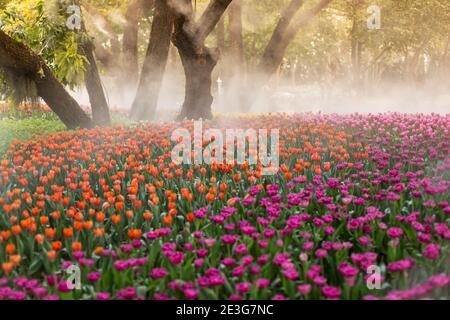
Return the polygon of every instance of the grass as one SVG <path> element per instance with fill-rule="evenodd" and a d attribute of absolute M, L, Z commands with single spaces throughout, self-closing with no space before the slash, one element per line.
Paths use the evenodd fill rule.
<path fill-rule="evenodd" d="M 0 156 L 6 152 L 11 144 L 14 140 L 25 141 L 33 139 L 38 136 L 46 136 L 46 135 L 65 130 L 67 129 L 62 122 L 55 116 L 47 112 L 40 112 L 27 117 L 26 118 L 19 114 L 11 114 L 0 116 Z"/>
<path fill-rule="evenodd" d="M 50 134 L 67 130 L 64 125 L 54 113 L 43 111 L 35 111 L 31 113 L 21 112 L 0 113 L 0 159 L 4 153 L 6 153 L 12 142 L 16 140 L 23 141 L 34 139 L 37 137 L 44 137 Z M 123 115 L 114 113 L 112 115 L 112 124 L 129 124 L 132 122 Z"/>

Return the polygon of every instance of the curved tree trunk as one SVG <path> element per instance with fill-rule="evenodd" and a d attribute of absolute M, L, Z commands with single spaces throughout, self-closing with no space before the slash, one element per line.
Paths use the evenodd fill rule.
<path fill-rule="evenodd" d="M 4 68 L 11 72 L 17 76 L 29 78 L 36 85 L 37 93 L 58 116 L 61 120 L 70 130 L 79 127 L 87 128 L 92 127 L 92 123 L 90 119 L 59 81 L 55 77 L 49 68 L 42 59 L 42 58 L 33 52 L 25 45 L 16 41 L 0 30 L 0 68 Z"/>
<path fill-rule="evenodd" d="M 173 29 L 173 17 L 168 6 L 167 0 L 156 0 L 153 20 L 149 43 L 142 71 L 139 85 L 136 96 L 131 109 L 131 117 L 136 120 L 148 120 L 152 119 L 157 107 L 160 89 L 168 59 L 172 31 Z"/>
<path fill-rule="evenodd" d="M 94 52 L 96 57 L 104 66 L 108 71 L 115 69 L 119 63 L 118 55 L 114 54 L 121 51 L 121 45 L 114 31 L 110 21 L 101 13 L 93 6 L 87 1 L 83 1 L 82 6 L 84 9 L 85 13 L 87 13 L 91 20 L 95 20 L 98 24 L 93 24 L 93 27 L 99 32 L 107 36 L 110 42 L 111 46 L 110 50 L 105 49 L 94 37 L 93 42 Z"/>
<path fill-rule="evenodd" d="M 295 14 L 301 6 L 302 1 L 296 0 L 292 0 L 290 4 L 284 12 L 264 53 L 258 68 L 262 72 L 266 75 L 266 78 L 274 73 L 281 63 L 285 52 L 287 48 L 292 41 L 299 30 L 306 25 L 323 9 L 328 6 L 328 4 L 333 0 L 321 0 L 312 8 L 304 12 L 293 21 Z M 294 11 L 296 7 L 297 11 Z"/>
<path fill-rule="evenodd" d="M 269 80 L 272 75 L 276 72 L 280 65 L 286 50 L 289 45 L 293 40 L 300 29 L 306 25 L 322 10 L 327 7 L 332 0 L 319 0 L 314 7 L 303 12 L 295 19 L 294 18 L 304 1 L 298 0 L 291 0 L 288 6 L 283 12 L 271 38 L 257 67 L 257 73 L 256 77 L 250 80 L 250 84 L 251 88 L 246 88 L 245 90 L 252 93 L 252 96 L 245 99 L 245 106 L 244 110 L 248 110 L 251 106 L 251 102 L 257 96 L 261 89 Z"/>
<path fill-rule="evenodd" d="M 93 52 L 92 44 L 89 40 L 89 42 L 83 45 L 82 49 L 87 59 L 89 64 L 87 66 L 85 74 L 85 81 L 86 87 L 89 97 L 92 113 L 92 119 L 95 125 L 104 126 L 110 125 L 110 118 L 109 107 L 106 99 L 105 94 L 99 73 L 96 61 Z"/>
<path fill-rule="evenodd" d="M 85 34 L 87 38 L 79 47 L 81 52 L 85 55 L 88 62 L 85 73 L 85 84 L 88 94 L 92 112 L 92 118 L 94 125 L 104 126 L 111 125 L 109 109 L 101 79 L 94 54 L 94 44 L 87 33 L 84 21 L 82 21 L 81 28 L 81 32 Z"/>
<path fill-rule="evenodd" d="M 195 22 L 191 0 L 181 0 L 176 8 L 172 7 L 171 8 L 175 17 L 174 24 L 174 33 L 172 37 L 172 41 L 179 51 L 183 66 L 186 78 L 185 91 L 185 98 L 179 118 L 184 118 L 197 119 L 201 118 L 206 119 L 212 118 L 212 114 L 211 107 L 213 99 L 211 92 L 212 76 L 212 72 L 218 61 L 218 51 L 210 49 L 204 45 L 205 40 L 215 27 L 232 0 L 212 0 L 202 15 L 197 22 Z"/>
<path fill-rule="evenodd" d="M 299 10 L 303 4 L 304 0 L 292 0 L 282 13 L 277 25 L 265 50 L 261 59 L 258 69 L 265 73 L 269 74 L 273 74 L 281 63 L 284 52 L 283 47 L 286 46 L 282 43 L 287 41 L 284 38 L 291 23 L 296 14 Z"/>

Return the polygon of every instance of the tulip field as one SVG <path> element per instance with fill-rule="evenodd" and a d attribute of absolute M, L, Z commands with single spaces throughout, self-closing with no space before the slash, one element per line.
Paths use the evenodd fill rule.
<path fill-rule="evenodd" d="M 222 116 L 204 123 L 204 128 L 278 128 L 280 133 L 279 166 L 275 175 L 261 175 L 262 164 L 253 165 L 232 163 L 195 164 L 173 164 L 170 151 L 177 142 L 171 140 L 171 132 L 181 127 L 193 131 L 192 121 L 122 125 L 101 128 L 64 131 L 26 141 L 15 141 L 0 157 L 0 300 L 40 299 L 45 300 L 68 299 L 252 299 L 450 299 L 450 198 L 450 115 L 389 113 L 340 115 L 303 113 L 290 115 L 278 114 L 228 117 Z M 78 270 L 79 285 L 75 288 L 70 286 L 73 272 Z"/>

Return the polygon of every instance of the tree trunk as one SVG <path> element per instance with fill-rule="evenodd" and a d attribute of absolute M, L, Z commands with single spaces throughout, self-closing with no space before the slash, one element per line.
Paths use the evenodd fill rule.
<path fill-rule="evenodd" d="M 299 30 L 306 25 L 323 9 L 333 0 L 321 0 L 312 8 L 300 15 L 297 19 L 293 20 L 296 12 L 300 8 L 302 1 L 298 0 L 292 0 L 290 4 L 284 12 L 264 53 L 258 68 L 262 72 L 266 75 L 266 79 L 275 72 L 281 63 L 286 49 L 295 37 Z"/>
<path fill-rule="evenodd" d="M 208 53 L 202 56 L 198 56 L 198 54 L 191 54 L 188 50 L 184 50 L 178 47 L 186 78 L 185 93 L 185 98 L 179 118 L 180 119 L 188 118 L 193 119 L 211 119 L 212 117 L 211 107 L 213 100 L 211 92 L 212 78 L 212 72 L 217 63 L 217 59 L 212 54 Z"/>
<path fill-rule="evenodd" d="M 92 123 L 90 119 L 78 104 L 64 88 L 62 84 L 57 80 L 49 68 L 42 59 L 42 58 L 33 52 L 25 45 L 16 41 L 0 30 L 0 67 L 3 68 L 17 76 L 29 78 L 36 86 L 37 93 L 58 116 L 61 120 L 70 130 L 79 127 L 87 128 L 92 127 Z"/>
<path fill-rule="evenodd" d="M 130 0 L 125 16 L 125 23 L 123 35 L 122 54 L 122 65 L 124 73 L 123 75 L 128 84 L 134 85 L 137 83 L 139 70 L 138 61 L 138 38 L 139 22 L 142 12 L 142 0 Z"/>
<path fill-rule="evenodd" d="M 106 35 L 109 40 L 111 46 L 109 51 L 103 48 L 102 44 L 98 42 L 96 38 L 93 39 L 93 43 L 95 54 L 97 58 L 104 66 L 108 71 L 116 68 L 119 63 L 118 55 L 113 53 L 121 52 L 121 45 L 113 29 L 109 20 L 101 13 L 94 7 L 86 1 L 83 1 L 82 6 L 87 14 L 90 16 L 90 19 L 96 21 L 99 25 L 94 24 L 93 27 L 97 29 L 97 31 Z"/>
<path fill-rule="evenodd" d="M 217 42 L 216 43 L 218 49 L 219 49 L 222 53 L 225 48 L 225 24 L 224 17 L 222 17 L 219 21 L 217 25 L 216 32 L 216 38 Z"/>
<path fill-rule="evenodd" d="M 175 28 L 172 40 L 179 52 L 183 67 L 186 79 L 185 84 L 185 98 L 179 118 L 180 119 L 188 118 L 193 119 L 208 119 L 212 118 L 211 106 L 213 101 L 211 92 L 212 78 L 212 72 L 217 63 L 217 57 L 212 50 L 204 46 L 200 47 L 195 46 L 192 40 L 184 27 L 185 22 L 183 17 L 177 17 L 175 21 Z"/>
<path fill-rule="evenodd" d="M 282 61 L 283 56 L 286 49 L 291 40 L 290 38 L 286 38 L 287 32 L 294 17 L 303 4 L 303 0 L 292 0 L 282 13 L 277 25 L 268 44 L 265 49 L 259 65 L 257 69 L 266 74 L 271 75 L 275 72 Z"/>
<path fill-rule="evenodd" d="M 353 10 L 352 27 L 350 34 L 351 40 L 351 54 L 352 72 L 352 76 L 351 89 L 356 91 L 356 94 L 359 94 L 363 86 L 361 70 L 362 46 L 362 44 L 358 36 L 358 27 L 360 22 L 357 16 L 357 2 Z"/>
<path fill-rule="evenodd" d="M 225 85 L 225 102 L 238 110 L 240 110 L 245 99 L 244 92 L 241 88 L 246 88 L 244 58 L 244 46 L 242 24 L 242 0 L 234 0 L 230 5 L 228 13 L 229 21 L 229 26 L 228 30 L 229 38 L 229 46 L 227 51 L 226 58 L 228 68 L 224 83 Z"/>
<path fill-rule="evenodd" d="M 244 46 L 242 24 L 242 0 L 235 0 L 230 4 L 229 13 L 229 26 L 230 56 L 233 62 L 233 75 L 239 75 L 243 73 L 244 61 Z"/>
<path fill-rule="evenodd" d="M 247 94 L 244 105 L 246 111 L 251 107 L 251 101 L 255 100 L 263 86 L 267 83 L 272 75 L 276 72 L 280 65 L 286 50 L 289 45 L 295 37 L 299 30 L 306 25 L 323 9 L 333 0 L 321 0 L 312 8 L 302 13 L 295 19 L 294 18 L 297 12 L 300 8 L 303 2 L 299 0 L 292 0 L 288 6 L 283 12 L 272 36 L 257 67 L 256 77 L 251 80 L 251 87 L 244 89 L 253 95 L 250 98 Z"/>
<path fill-rule="evenodd" d="M 204 45 L 204 41 L 218 23 L 231 1 L 232 0 L 212 0 L 198 21 L 199 22 L 195 24 L 192 5 L 192 0 L 181 0 L 177 8 L 171 8 L 175 17 L 174 24 L 174 33 L 172 37 L 172 41 L 179 51 L 183 66 L 186 78 L 185 91 L 185 98 L 179 118 L 181 119 L 186 118 L 197 119 L 201 118 L 206 119 L 212 118 L 212 114 L 211 107 L 213 99 L 211 92 L 212 78 L 212 72 L 218 61 L 218 51 L 208 48 Z"/>
<path fill-rule="evenodd" d="M 150 120 L 153 116 L 156 110 L 160 90 L 165 70 L 167 64 L 173 27 L 173 17 L 168 6 L 167 0 L 155 0 L 155 8 L 149 44 L 141 75 L 139 86 L 131 111 L 131 117 L 137 120 L 141 119 Z"/>
<path fill-rule="evenodd" d="M 88 42 L 82 45 L 82 49 L 88 61 L 88 63 L 85 74 L 85 81 L 86 87 L 89 97 L 92 113 L 92 120 L 95 125 L 103 126 L 107 126 L 111 124 L 110 118 L 109 107 L 106 99 L 105 94 L 99 73 L 96 61 L 94 56 L 92 44 L 89 39 Z"/>
<path fill-rule="evenodd" d="M 81 51 L 85 56 L 88 61 L 88 65 L 86 66 L 85 77 L 85 84 L 88 94 L 90 102 L 92 114 L 92 120 L 94 125 L 107 126 L 111 124 L 110 118 L 109 107 L 106 98 L 94 54 L 94 46 L 93 41 L 88 34 L 83 20 L 81 26 L 81 31 L 87 38 L 82 40 L 80 47 Z"/>

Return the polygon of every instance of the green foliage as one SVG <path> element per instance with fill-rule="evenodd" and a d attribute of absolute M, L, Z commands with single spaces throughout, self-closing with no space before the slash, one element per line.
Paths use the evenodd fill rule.
<path fill-rule="evenodd" d="M 68 35 L 65 45 L 65 50 L 59 50 L 54 52 L 54 65 L 58 67 L 54 71 L 56 77 L 62 82 L 67 84 L 71 87 L 78 85 L 84 82 L 84 73 L 86 69 L 86 65 L 88 62 L 86 57 L 79 53 L 79 46 L 76 34 L 72 32 Z"/>
<path fill-rule="evenodd" d="M 7 151 L 12 142 L 16 140 L 23 141 L 34 139 L 38 137 L 43 137 L 49 134 L 64 130 L 65 130 L 65 126 L 53 113 L 47 112 L 38 112 L 40 113 L 35 113 L 30 117 L 29 115 L 15 114 L 14 116 L 10 115 L 4 119 L 0 119 L 0 156 Z"/>
<path fill-rule="evenodd" d="M 4 31 L 17 40 L 24 42 L 43 58 L 50 67 L 56 76 L 63 84 L 73 88 L 83 83 L 87 60 L 79 50 L 79 44 L 86 40 L 82 33 L 76 33 L 68 29 L 66 25 L 66 13 L 63 6 L 61 6 L 57 0 L 22 0 L 20 1 L 10 1 L 4 10 L 0 11 L 0 17 L 3 21 Z"/>
<path fill-rule="evenodd" d="M 17 110 L 12 110 L 5 114 L 0 114 L 0 158 L 8 149 L 14 140 L 25 141 L 38 138 L 39 137 L 45 137 L 46 135 L 62 131 L 68 131 L 65 126 L 56 115 L 55 113 L 47 111 L 35 111 L 29 112 Z M 111 116 L 113 125 L 119 124 L 132 125 L 135 123 L 128 118 L 126 114 L 112 113 Z"/>
<path fill-rule="evenodd" d="M 8 100 L 9 104 L 12 108 L 14 110 L 19 106 L 21 102 L 25 101 L 32 102 L 37 102 L 38 98 L 37 91 L 36 87 L 33 81 L 25 77 L 18 76 L 15 74 L 6 70 L 2 74 L 3 83 L 4 91 L 4 97 Z M 0 91 L 2 87 L 0 84 Z"/>
<path fill-rule="evenodd" d="M 297 62 L 303 77 L 313 76 L 324 71 L 331 60 L 341 67 L 341 72 L 345 73 L 351 71 L 351 42 L 352 38 L 362 44 L 363 52 L 362 67 L 369 67 L 382 52 L 383 68 L 395 68 L 399 63 L 405 69 L 404 61 L 406 55 L 413 55 L 415 51 L 422 47 L 420 54 L 439 59 L 445 51 L 450 34 L 450 1 L 444 0 L 376 0 L 372 1 L 364 0 L 335 0 L 309 24 L 298 32 L 296 38 L 290 45 L 285 55 L 285 60 L 291 64 Z M 287 7 L 289 0 L 250 0 L 243 2 L 244 38 L 246 60 L 250 66 L 257 62 L 255 57 L 260 57 L 269 40 L 283 10 Z M 368 8 L 372 5 L 380 6 L 382 25 L 380 30 L 371 30 L 367 29 Z M 318 0 L 308 0 L 299 11 L 303 11 L 315 4 Z"/>

